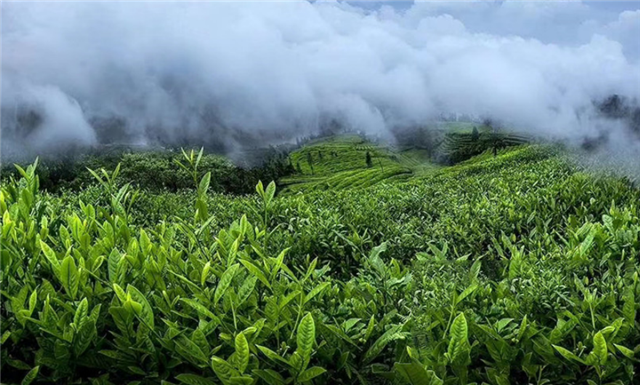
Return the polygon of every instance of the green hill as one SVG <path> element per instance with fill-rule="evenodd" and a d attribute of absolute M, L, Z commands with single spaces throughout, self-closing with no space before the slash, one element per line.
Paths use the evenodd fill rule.
<path fill-rule="evenodd" d="M 296 171 L 294 175 L 280 179 L 280 184 L 289 192 L 307 191 L 315 189 L 340 189 L 370 186 L 385 181 L 404 181 L 416 176 L 426 174 L 440 167 L 430 162 L 425 151 L 413 149 L 404 151 L 374 144 L 354 135 L 355 136 L 339 136 L 315 141 L 292 153 L 290 157 Z M 367 165 L 366 158 L 369 152 L 371 159 L 371 164 Z"/>
<path fill-rule="evenodd" d="M 452 164 L 461 162 L 494 148 L 500 149 L 526 144 L 529 138 L 511 133 L 493 132 L 486 126 L 480 126 L 478 136 L 474 137 L 472 133 L 473 123 L 455 123 L 441 124 L 440 131 L 433 131 L 440 136 L 439 142 L 434 148 L 426 149 L 419 146 L 406 146 L 395 147 L 384 145 L 379 145 L 355 135 L 345 135 L 328 138 L 318 139 L 293 152 L 289 157 L 296 171 L 293 175 L 281 178 L 279 184 L 289 193 L 318 189 L 335 190 L 371 186 L 383 182 L 407 181 L 430 174 L 442 169 L 443 163 Z M 367 153 L 372 161 L 367 165 Z"/>

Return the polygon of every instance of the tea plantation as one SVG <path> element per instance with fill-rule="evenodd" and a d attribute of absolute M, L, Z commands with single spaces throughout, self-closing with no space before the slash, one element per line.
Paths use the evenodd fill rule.
<path fill-rule="evenodd" d="M 154 187 L 153 168 L 140 170 L 139 183 L 131 165 L 110 165 L 61 188 L 41 188 L 36 164 L 18 170 L 19 175 L 4 178 L 0 195 L 1 235 L 1 383 L 12 384 L 375 384 L 640 384 L 640 305 L 640 221 L 637 208 L 640 192 L 628 181 L 579 169 L 559 149 L 538 145 L 523 145 L 485 153 L 453 166 L 434 166 L 423 151 L 386 148 L 351 137 L 312 141 L 289 156 L 294 173 L 257 184 L 256 193 L 231 195 L 204 156 L 187 152 L 179 162 L 184 177 L 172 188 Z"/>

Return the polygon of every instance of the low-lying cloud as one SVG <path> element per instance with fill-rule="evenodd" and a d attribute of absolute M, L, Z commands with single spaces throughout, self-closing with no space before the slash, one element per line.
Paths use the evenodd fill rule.
<path fill-rule="evenodd" d="M 239 145 L 275 143 L 318 132 L 327 122 L 336 121 L 347 127 L 388 138 L 395 126 L 422 125 L 450 112 L 497 119 L 525 132 L 578 144 L 591 137 L 612 136 L 611 146 L 640 147 L 640 138 L 630 134 L 625 120 L 603 118 L 593 104 L 618 94 L 631 107 L 640 101 L 640 54 L 634 38 L 640 23 L 640 11 L 629 10 L 603 17 L 587 3 L 480 3 L 417 3 L 405 9 L 386 5 L 367 10 L 353 4 L 329 2 L 119 3 L 2 3 L 2 156 L 6 159 L 19 153 L 55 151 L 73 146 L 93 146 L 101 143 L 170 144 L 204 144 L 222 151 L 231 151 Z M 549 31 L 558 31 L 557 40 Z"/>

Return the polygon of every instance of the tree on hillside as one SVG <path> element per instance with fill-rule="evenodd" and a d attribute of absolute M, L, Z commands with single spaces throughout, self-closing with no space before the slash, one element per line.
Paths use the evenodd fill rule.
<path fill-rule="evenodd" d="M 323 159 L 323 155 L 321 151 L 318 151 L 318 156 L 321 161 Z"/>
<path fill-rule="evenodd" d="M 372 166 L 372 160 L 371 155 L 369 151 L 367 151 L 366 154 L 366 164 L 368 168 L 371 168 Z"/>
<path fill-rule="evenodd" d="M 497 155 L 497 137 L 496 126 L 495 122 L 491 119 L 487 118 L 483 120 L 483 125 L 491 129 L 492 135 L 493 156 L 496 157 Z"/>
<path fill-rule="evenodd" d="M 477 142 L 479 139 L 479 134 L 478 130 L 476 126 L 474 126 L 472 132 L 471 137 L 473 142 Z"/>
<path fill-rule="evenodd" d="M 296 165 L 296 169 L 298 173 L 303 174 L 303 172 L 299 161 L 297 161 Z"/>
<path fill-rule="evenodd" d="M 314 171 L 313 165 L 313 161 L 312 157 L 311 152 L 307 152 L 307 161 L 311 169 L 313 175 Z"/>

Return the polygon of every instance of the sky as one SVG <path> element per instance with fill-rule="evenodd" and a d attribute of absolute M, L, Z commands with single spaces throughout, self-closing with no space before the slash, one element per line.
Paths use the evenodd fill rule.
<path fill-rule="evenodd" d="M 421 2 L 401 1 L 381 1 L 377 2 L 357 1 L 349 1 L 350 5 L 368 10 L 378 10 L 388 6 L 399 12 L 412 12 L 411 8 L 421 8 L 423 15 L 435 15 L 448 14 L 463 23 L 469 32 L 488 33 L 503 36 L 515 35 L 520 37 L 537 39 L 545 43 L 578 44 L 586 43 L 595 34 L 601 34 L 625 44 L 625 52 L 637 59 L 640 54 L 640 1 L 524 1 L 520 0 L 504 1 L 470 1 L 425 1 Z"/>
<path fill-rule="evenodd" d="M 640 101 L 640 2 L 531 2 L 515 1 L 385 2 L 287 1 L 283 2 L 127 2 L 2 2 L 1 112 L 2 158 L 23 152 L 64 151 L 70 146 L 94 146 L 104 142 L 105 129 L 111 141 L 148 145 L 192 143 L 214 144 L 228 153 L 237 150 L 249 138 L 258 143 L 276 143 L 316 133 L 329 121 L 338 121 L 345 126 L 392 140 L 395 126 L 420 126 L 450 112 L 497 119 L 523 132 L 579 144 L 587 138 L 609 135 L 612 154 L 624 146 L 635 151 L 638 141 L 628 133 L 623 122 L 602 120 L 593 105 L 616 93 L 633 105 Z"/>

